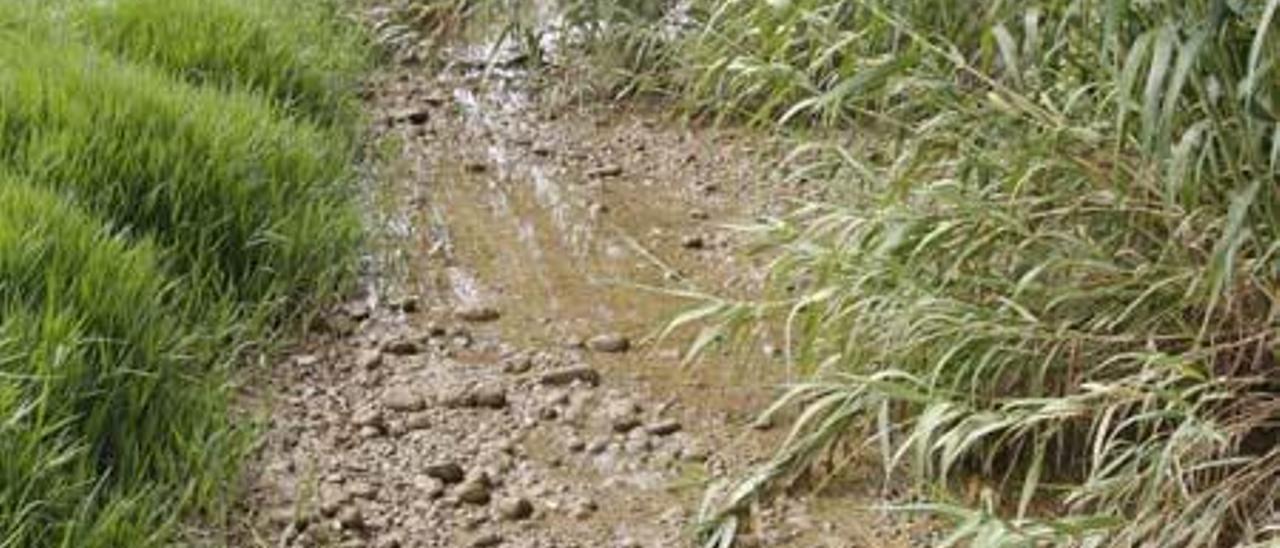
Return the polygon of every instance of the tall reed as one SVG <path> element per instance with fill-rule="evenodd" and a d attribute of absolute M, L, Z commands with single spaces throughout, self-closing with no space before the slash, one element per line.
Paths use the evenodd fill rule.
<path fill-rule="evenodd" d="M 782 326 L 791 364 L 806 375 L 770 411 L 797 410 L 793 432 L 772 462 L 714 500 L 705 539 L 727 546 L 753 501 L 850 444 L 879 451 L 886 476 L 910 477 L 935 499 L 918 507 L 956 520 L 954 543 L 999 546 L 1043 542 L 1114 546 L 1205 546 L 1274 541 L 1280 533 L 1275 496 L 1280 490 L 1280 369 L 1277 364 L 1280 203 L 1280 35 L 1276 2 L 1145 2 L 1066 0 L 985 3 L 859 0 L 697 1 L 698 24 L 673 45 L 682 53 L 681 91 L 693 110 L 781 129 L 817 126 L 861 135 L 858 148 L 817 139 L 805 145 L 794 175 L 825 180 L 845 198 L 836 203 L 799 203 L 793 213 L 760 227 L 775 257 L 770 270 L 773 292 L 756 302 L 710 301 L 707 335 L 729 336 L 758 321 Z M 979 501 L 931 487 L 955 485 L 972 473 L 986 479 Z"/>

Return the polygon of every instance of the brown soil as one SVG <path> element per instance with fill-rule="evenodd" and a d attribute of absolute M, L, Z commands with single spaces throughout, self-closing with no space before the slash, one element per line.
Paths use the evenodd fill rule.
<path fill-rule="evenodd" d="M 252 401 L 268 418 L 264 440 L 253 461 L 242 526 L 232 541 L 239 546 L 517 547 L 692 546 L 699 505 L 709 482 L 737 477 L 770 456 L 784 432 L 748 427 L 786 377 L 783 360 L 766 351 L 712 357 L 687 366 L 680 360 L 687 333 L 660 343 L 654 336 L 664 323 L 696 302 L 691 295 L 739 295 L 758 285 L 760 268 L 738 251 L 743 239 L 726 227 L 783 205 L 773 173 L 779 147 L 746 131 L 696 127 L 672 121 L 660 104 L 573 102 L 515 68 L 480 69 L 468 46 L 444 52 L 445 67 L 397 66 L 370 81 L 369 107 L 385 156 L 369 194 L 370 220 L 379 235 L 366 292 L 323 319 L 320 331 L 271 374 Z M 854 474 L 825 496 L 784 497 L 751 517 L 755 530 L 740 546 L 909 546 L 912 533 L 868 508 L 882 503 L 874 473 Z M 572 367 L 579 380 L 565 383 L 555 375 Z"/>

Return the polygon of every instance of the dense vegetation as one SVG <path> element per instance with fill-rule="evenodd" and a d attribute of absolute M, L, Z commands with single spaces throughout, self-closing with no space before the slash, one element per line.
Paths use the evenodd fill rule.
<path fill-rule="evenodd" d="M 962 2 L 927 0 L 696 0 L 689 2 L 579 0 L 565 3 L 582 32 L 564 33 L 605 68 L 614 90 L 681 97 L 690 115 L 763 126 L 801 142 L 789 176 L 826 183 L 828 200 L 797 205 L 792 214 L 757 227 L 772 254 L 771 291 L 754 302 L 714 300 L 683 318 L 704 320 L 705 336 L 739 341 L 763 330 L 786 332 L 788 365 L 803 376 L 770 412 L 794 411 L 794 430 L 774 461 L 713 498 L 704 537 L 711 545 L 728 546 L 755 500 L 853 446 L 880 453 L 886 477 L 911 479 L 928 502 L 913 507 L 955 521 L 952 542 L 977 545 L 1206 546 L 1264 543 L 1280 540 L 1280 369 L 1276 357 L 1280 316 L 1280 0 Z M 982 488 L 970 497 L 955 487 L 975 480 Z"/>
<path fill-rule="evenodd" d="M 120 0 L 112 2 L 0 0 L 0 455 L 0 546 L 147 546 L 169 544 L 183 518 L 197 513 L 216 521 L 246 444 L 246 425 L 230 424 L 227 370 L 245 357 L 244 347 L 262 347 L 289 318 L 337 291 L 350 276 L 360 223 L 350 204 L 356 133 L 355 82 L 367 62 L 360 36 L 330 2 L 235 0 L 174 1 Z"/>

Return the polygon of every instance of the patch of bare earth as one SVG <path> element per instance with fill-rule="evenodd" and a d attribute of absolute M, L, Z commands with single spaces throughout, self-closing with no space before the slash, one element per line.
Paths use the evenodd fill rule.
<path fill-rule="evenodd" d="M 514 70 L 477 70 L 471 62 L 455 62 L 441 70 L 400 66 L 370 82 L 370 107 L 382 140 L 398 147 L 378 177 L 387 181 L 372 217 L 394 245 L 380 253 L 365 293 L 323 319 L 321 328 L 294 356 L 276 366 L 254 403 L 268 417 L 265 437 L 249 470 L 248 496 L 235 543 L 242 546 L 509 547 L 663 547 L 692 545 L 694 516 L 708 482 L 736 475 L 769 457 L 782 431 L 749 427 L 755 413 L 774 396 L 782 361 L 770 351 L 711 359 L 690 367 L 680 365 L 681 338 L 659 346 L 651 335 L 688 302 L 674 292 L 740 293 L 758 283 L 759 268 L 734 251 L 738 237 L 724 226 L 780 205 L 779 184 L 770 178 L 779 153 L 774 146 L 748 133 L 671 123 L 658 105 L 624 108 L 605 104 L 565 105 Z M 743 546 L 909 546 L 909 533 L 866 508 L 879 503 L 877 481 L 843 481 L 837 494 L 782 499 L 756 513 L 755 533 L 743 537 Z"/>

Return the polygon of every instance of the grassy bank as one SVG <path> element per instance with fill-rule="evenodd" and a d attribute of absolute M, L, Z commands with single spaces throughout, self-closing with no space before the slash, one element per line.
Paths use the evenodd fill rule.
<path fill-rule="evenodd" d="M 758 227 L 772 256 L 771 290 L 755 302 L 708 301 L 708 333 L 732 343 L 761 323 L 787 333 L 787 362 L 802 378 L 771 412 L 793 411 L 794 430 L 774 461 L 713 498 L 703 538 L 713 545 L 729 546 L 755 501 L 798 478 L 826 474 L 818 462 L 841 462 L 848 449 L 878 452 L 886 477 L 910 480 L 927 502 L 911 508 L 955 521 L 951 545 L 1214 546 L 1274 542 L 1280 535 L 1276 496 L 1280 489 L 1280 370 L 1276 358 L 1280 311 L 1277 233 L 1280 229 L 1280 1 L 1151 2 L 1056 0 L 987 3 L 884 0 L 694 1 L 686 12 L 664 11 L 670 2 L 586 0 L 566 3 L 573 10 L 611 15 L 567 36 L 614 78 L 612 92 L 648 91 L 679 98 L 690 115 L 755 125 L 803 142 L 789 174 L 826 183 L 838 201 L 796 204 L 792 214 Z"/>
<path fill-rule="evenodd" d="M 216 522 L 246 440 L 244 426 L 228 423 L 226 377 L 247 344 L 267 345 L 284 320 L 331 296 L 351 277 L 359 234 L 358 218 L 351 205 L 356 140 L 355 84 L 367 61 L 361 41 L 332 3 L 235 0 L 208 2 L 40 2 L 0 1 L 0 257 L 0 451 L 0 546 L 149 546 L 171 542 L 181 519 L 198 513 Z"/>

